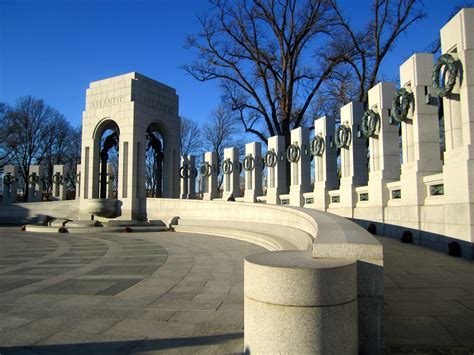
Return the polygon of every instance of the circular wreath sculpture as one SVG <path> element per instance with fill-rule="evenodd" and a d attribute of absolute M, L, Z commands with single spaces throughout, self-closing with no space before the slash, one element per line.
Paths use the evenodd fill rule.
<path fill-rule="evenodd" d="M 80 173 L 77 173 L 75 176 L 75 181 L 76 183 L 80 183 Z"/>
<path fill-rule="evenodd" d="M 265 166 L 270 167 L 275 167 L 277 162 L 277 157 L 276 153 L 272 150 L 268 150 L 266 154 L 263 159 Z"/>
<path fill-rule="evenodd" d="M 300 157 L 300 149 L 296 144 L 293 144 L 289 145 L 286 151 L 286 156 L 288 161 L 293 163 L 298 161 Z"/>
<path fill-rule="evenodd" d="M 233 166 L 232 162 L 229 158 L 224 160 L 221 166 L 222 168 L 223 173 L 227 175 L 231 174 L 233 171 Z"/>
<path fill-rule="evenodd" d="M 413 102 L 414 98 L 413 93 L 409 92 L 404 88 L 402 88 L 397 91 L 392 103 L 392 107 L 391 118 L 398 122 L 402 122 L 406 120 L 409 112 L 410 106 Z"/>
<path fill-rule="evenodd" d="M 205 162 L 200 168 L 200 174 L 204 177 L 206 177 L 210 175 L 211 173 L 211 167 L 209 163 L 207 162 Z"/>
<path fill-rule="evenodd" d="M 28 178 L 28 182 L 31 184 L 37 184 L 39 182 L 39 178 L 37 174 L 36 173 L 32 173 Z"/>
<path fill-rule="evenodd" d="M 255 160 L 254 159 L 251 155 L 248 155 L 244 158 L 243 163 L 243 167 L 245 171 L 249 171 L 253 170 L 255 164 Z"/>
<path fill-rule="evenodd" d="M 52 180 L 54 184 L 62 184 L 63 182 L 63 176 L 58 172 L 53 175 Z"/>
<path fill-rule="evenodd" d="M 187 165 L 183 165 L 180 169 L 180 177 L 184 179 L 186 179 L 188 178 L 190 173 L 190 169 Z"/>
<path fill-rule="evenodd" d="M 370 109 L 366 111 L 365 110 L 364 116 L 363 114 L 361 125 L 362 134 L 368 138 L 374 136 L 380 121 L 380 117 L 378 113 Z"/>
<path fill-rule="evenodd" d="M 323 154 L 324 150 L 325 141 L 324 138 L 316 134 L 311 143 L 310 149 L 311 147 L 311 154 L 314 156 L 320 156 Z"/>
<path fill-rule="evenodd" d="M 460 66 L 460 62 L 452 57 L 450 54 L 443 54 L 438 59 L 434 66 L 432 77 L 432 83 L 435 94 L 440 97 L 445 97 L 451 94 L 453 89 L 459 72 Z M 440 85 L 441 70 L 444 65 L 445 68 L 442 75 L 443 85 Z M 446 83 L 446 73 L 448 73 L 448 79 Z"/>
<path fill-rule="evenodd" d="M 7 173 L 3 178 L 3 181 L 5 185 L 11 185 L 13 183 L 14 179 L 11 173 Z"/>
<path fill-rule="evenodd" d="M 351 136 L 351 131 L 349 127 L 347 127 L 343 124 L 341 124 L 336 131 L 335 138 L 335 143 L 338 148 L 343 148 L 347 146 L 349 144 Z"/>

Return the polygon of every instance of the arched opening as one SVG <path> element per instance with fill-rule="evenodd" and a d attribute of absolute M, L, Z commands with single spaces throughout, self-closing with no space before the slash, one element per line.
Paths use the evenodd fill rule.
<path fill-rule="evenodd" d="M 145 181 L 146 197 L 163 197 L 164 176 L 163 172 L 165 143 L 164 138 L 158 126 L 153 124 L 148 127 L 146 131 L 146 143 L 145 166 Z"/>
<path fill-rule="evenodd" d="M 117 124 L 111 120 L 107 120 L 98 127 L 95 137 L 98 138 L 99 168 L 99 190 L 98 188 L 99 198 L 117 198 L 118 169 L 119 153 L 119 139 L 120 133 Z"/>

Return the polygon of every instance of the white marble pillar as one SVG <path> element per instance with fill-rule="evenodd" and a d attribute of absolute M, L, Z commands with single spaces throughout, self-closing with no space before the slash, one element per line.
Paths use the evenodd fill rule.
<path fill-rule="evenodd" d="M 304 127 L 300 127 L 291 131 L 291 145 L 296 146 L 297 155 L 294 151 L 289 153 L 287 147 L 287 157 L 293 154 L 293 158 L 296 158 L 294 162 L 290 162 L 290 176 L 291 180 L 290 191 L 290 205 L 302 207 L 305 202 L 303 193 L 311 191 L 310 166 L 309 130 Z"/>
<path fill-rule="evenodd" d="M 266 204 L 280 204 L 280 195 L 288 193 L 286 183 L 286 168 L 285 145 L 285 140 L 284 136 L 275 136 L 268 138 L 268 152 L 273 152 L 275 161 L 272 165 L 267 167 L 267 187 Z"/>
<path fill-rule="evenodd" d="M 245 152 L 246 156 L 243 162 L 243 168 L 245 172 L 245 187 L 244 202 L 257 202 L 257 197 L 263 194 L 262 183 L 262 166 L 261 143 L 257 142 L 253 142 L 245 145 Z"/>
<path fill-rule="evenodd" d="M 315 173 L 314 182 L 314 203 L 312 206 L 313 208 L 325 211 L 329 205 L 329 195 L 327 191 L 338 188 L 337 165 L 337 149 L 334 147 L 331 148 L 331 142 L 334 138 L 335 128 L 335 122 L 333 117 L 328 117 L 324 116 L 314 121 L 314 130 L 315 136 L 311 143 L 314 162 Z"/>
<path fill-rule="evenodd" d="M 400 179 L 400 159 L 399 136 L 399 128 L 397 124 L 391 124 L 389 119 L 393 98 L 395 95 L 395 87 L 394 83 L 381 82 L 368 91 L 369 101 L 369 108 L 379 115 L 379 125 L 373 137 L 369 137 L 370 158 L 369 164 L 368 199 L 368 209 L 365 209 L 365 214 L 363 219 L 376 222 L 383 223 L 384 219 L 384 209 L 389 199 L 389 191 L 386 184 Z"/>
<path fill-rule="evenodd" d="M 422 53 L 414 55 L 400 66 L 400 86 L 413 95 L 413 99 L 410 105 L 406 120 L 401 120 L 403 163 L 401 169 L 401 176 L 400 180 L 401 194 L 400 222 L 406 227 L 416 230 L 420 230 L 420 217 L 421 211 L 420 206 L 422 206 L 427 195 L 426 185 L 422 182 L 424 176 L 438 173 L 442 171 L 442 164 L 440 158 L 440 152 L 438 114 L 438 107 L 427 103 L 425 94 L 432 94 L 431 76 L 433 67 L 433 54 Z"/>
<path fill-rule="evenodd" d="M 81 164 L 77 165 L 76 176 L 74 176 L 75 192 L 76 199 L 80 199 L 81 195 Z"/>
<path fill-rule="evenodd" d="M 193 155 L 189 155 L 187 156 L 189 169 L 188 184 L 188 199 L 195 199 L 196 197 L 196 190 L 195 192 L 196 186 L 196 181 L 197 173 L 195 163 L 195 156 Z"/>
<path fill-rule="evenodd" d="M 182 157 L 181 155 L 180 176 L 180 198 L 182 199 L 186 199 L 188 198 L 189 190 L 189 176 L 191 171 L 190 170 L 189 166 L 188 157 L 187 155 L 183 155 Z"/>
<path fill-rule="evenodd" d="M 349 218 L 354 218 L 354 210 L 357 200 L 357 196 L 355 188 L 359 186 L 366 186 L 368 182 L 368 171 L 367 158 L 366 137 L 362 135 L 359 138 L 358 133 L 360 130 L 362 117 L 364 113 L 364 104 L 360 102 L 350 102 L 341 108 L 340 112 L 341 116 L 341 123 L 351 130 L 350 139 L 346 147 L 341 148 L 340 157 L 341 166 L 340 191 L 340 215 Z"/>
<path fill-rule="evenodd" d="M 29 175 L 27 179 L 28 189 L 28 202 L 38 202 L 42 201 L 43 184 L 42 177 L 42 167 L 39 165 L 31 165 L 29 168 Z"/>
<path fill-rule="evenodd" d="M 200 173 L 202 177 L 203 181 L 203 200 L 211 200 L 217 198 L 217 179 L 218 175 L 217 158 L 217 152 L 205 152 L 203 159 L 203 165 L 201 166 Z"/>
<path fill-rule="evenodd" d="M 443 98 L 444 108 L 445 138 L 446 148 L 444 156 L 444 213 L 445 235 L 474 244 L 474 192 L 474 143 L 474 8 L 465 8 L 455 15 L 440 31 L 442 53 L 451 55 L 454 59 L 459 61 L 460 67 L 460 72 L 457 77 L 452 94 Z"/>
<path fill-rule="evenodd" d="M 3 184 L 3 201 L 2 199 L 3 204 L 10 204 L 16 202 L 18 185 L 18 167 L 13 165 L 7 165 L 4 167 Z"/>
<path fill-rule="evenodd" d="M 114 184 L 116 177 L 113 170 L 113 166 L 111 163 L 107 163 L 107 179 L 106 177 L 107 183 L 107 193 L 106 195 L 108 199 L 110 199 L 114 198 L 113 194 L 114 190 Z"/>
<path fill-rule="evenodd" d="M 67 183 L 65 173 L 65 166 L 63 165 L 54 165 L 53 167 L 52 186 L 53 198 L 56 200 L 65 200 L 66 198 L 66 191 Z"/>
<path fill-rule="evenodd" d="M 222 199 L 227 200 L 231 194 L 235 197 L 240 197 L 240 180 L 239 182 L 240 174 L 239 149 L 234 147 L 229 148 L 224 148 L 224 159 L 221 165 L 221 169 L 223 173 L 223 194 Z M 226 171 L 223 170 L 226 169 Z"/>

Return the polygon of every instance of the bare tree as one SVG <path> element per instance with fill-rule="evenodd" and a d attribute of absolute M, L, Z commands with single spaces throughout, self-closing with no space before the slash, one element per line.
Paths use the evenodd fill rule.
<path fill-rule="evenodd" d="M 237 138 L 238 127 L 237 129 L 238 119 L 235 113 L 228 109 L 222 104 L 215 110 L 211 114 L 211 119 L 203 126 L 203 139 L 205 148 L 209 150 L 217 153 L 217 162 L 219 167 L 220 167 L 224 154 L 224 148 L 231 147 L 237 147 L 241 150 L 242 145 Z M 221 187 L 223 179 L 222 174 L 219 174 L 218 189 Z"/>
<path fill-rule="evenodd" d="M 335 33 L 334 38 L 330 45 L 338 51 L 346 52 L 347 54 L 342 62 L 337 68 L 339 76 L 343 79 L 336 82 L 331 93 L 336 98 L 344 104 L 354 99 L 366 103 L 368 99 L 368 90 L 375 85 L 379 79 L 381 63 L 396 43 L 397 39 L 413 25 L 423 19 L 426 15 L 422 1 L 418 0 L 374 0 L 369 17 L 369 21 L 362 30 L 355 29 L 346 16 L 336 0 L 329 0 L 336 16 Z M 352 85 L 346 85 L 349 81 Z"/>
<path fill-rule="evenodd" d="M 181 128 L 180 145 L 181 155 L 198 154 L 201 150 L 202 147 L 201 132 L 196 122 L 190 119 L 185 117 L 181 117 Z"/>
<path fill-rule="evenodd" d="M 334 20 L 334 12 L 327 0 L 282 1 L 270 0 L 236 1 L 210 0 L 211 8 L 209 13 L 199 18 L 203 31 L 197 35 L 188 37 L 188 47 L 199 50 L 199 57 L 195 62 L 184 67 L 187 72 L 200 81 L 205 81 L 217 79 L 221 81 L 227 103 L 233 109 L 239 111 L 239 117 L 245 131 L 257 135 L 265 144 L 269 135 L 284 135 L 288 141 L 290 130 L 300 125 L 305 117 L 313 99 L 334 68 L 343 58 L 343 53 L 332 50 L 317 58 L 312 57 L 317 44 L 321 45 L 328 34 Z"/>

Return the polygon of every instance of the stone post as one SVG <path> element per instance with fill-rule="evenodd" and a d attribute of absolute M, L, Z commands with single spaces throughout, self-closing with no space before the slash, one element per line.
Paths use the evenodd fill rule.
<path fill-rule="evenodd" d="M 223 181 L 223 192 L 222 199 L 227 200 L 231 194 L 235 197 L 240 197 L 240 184 L 239 180 L 240 174 L 239 149 L 232 147 L 230 148 L 224 148 L 224 160 L 221 164 L 221 169 L 223 173 L 224 180 Z"/>
<path fill-rule="evenodd" d="M 305 201 L 304 200 L 303 193 L 311 191 L 310 169 L 309 132 L 307 128 L 303 127 L 299 127 L 291 131 L 291 145 L 297 147 L 297 153 L 286 151 L 287 159 L 290 154 L 290 159 L 295 158 L 293 162 L 290 161 L 290 175 L 291 179 L 290 192 L 290 205 L 302 207 Z"/>
<path fill-rule="evenodd" d="M 446 235 L 470 243 L 474 242 L 474 114 L 474 8 L 465 8 L 453 17 L 441 30 L 441 48 L 443 54 L 449 54 L 460 63 L 461 70 L 457 77 L 452 94 L 443 98 L 444 108 L 445 138 L 446 148 L 444 156 L 444 219 Z M 470 252 L 473 254 L 472 243 Z"/>
<path fill-rule="evenodd" d="M 284 136 L 275 136 L 268 138 L 268 151 L 274 151 L 276 160 L 274 167 L 267 167 L 267 204 L 280 204 L 280 195 L 287 193 L 286 180 L 286 168 L 285 145 L 285 140 Z"/>
<path fill-rule="evenodd" d="M 65 166 L 63 165 L 54 165 L 53 167 L 52 186 L 53 198 L 57 200 L 65 200 L 66 198 L 66 191 L 67 183 L 65 173 Z"/>
<path fill-rule="evenodd" d="M 424 176 L 441 172 L 442 166 L 440 155 L 438 112 L 437 105 L 427 104 L 426 97 L 433 92 L 431 82 L 431 77 L 433 65 L 433 54 L 416 54 L 409 58 L 400 68 L 400 86 L 413 95 L 413 100 L 408 111 L 407 119 L 401 122 L 403 162 L 401 169 L 401 196 L 400 221 L 404 226 L 413 229 L 416 234 L 420 228 L 420 220 L 421 208 L 427 195 L 426 185 L 422 182 Z"/>
<path fill-rule="evenodd" d="M 328 191 L 337 188 L 338 184 L 337 169 L 337 150 L 334 145 L 331 149 L 331 143 L 334 138 L 335 128 L 335 123 L 334 118 L 324 116 L 314 121 L 315 133 L 315 137 L 311 143 L 312 147 L 312 153 L 314 157 L 315 178 L 314 183 L 314 202 L 313 207 L 317 209 L 325 211 L 329 205 L 329 196 Z M 321 142 L 318 148 L 318 141 Z"/>
<path fill-rule="evenodd" d="M 391 124 L 389 121 L 390 112 L 395 91 L 395 87 L 394 83 L 380 83 L 369 90 L 369 108 L 379 115 L 379 126 L 376 130 L 374 136 L 369 138 L 370 159 L 369 164 L 368 199 L 368 208 L 364 208 L 364 216 L 357 216 L 365 220 L 377 222 L 382 224 L 384 220 L 384 209 L 389 199 L 389 191 L 386 185 L 389 182 L 398 181 L 400 177 L 400 168 L 399 129 L 397 124 Z"/>
<path fill-rule="evenodd" d="M 195 199 L 196 197 L 196 190 L 195 192 L 196 186 L 196 178 L 197 176 L 195 164 L 195 156 L 193 155 L 189 155 L 187 156 L 188 160 L 189 169 L 188 186 L 188 199 Z"/>
<path fill-rule="evenodd" d="M 191 172 L 189 166 L 188 156 L 187 155 L 183 155 L 182 157 L 181 155 L 180 176 L 180 198 L 182 199 L 186 199 L 188 198 L 189 190 L 189 176 Z"/>
<path fill-rule="evenodd" d="M 29 168 L 29 175 L 27 179 L 28 191 L 28 202 L 38 202 L 42 201 L 43 184 L 42 177 L 42 167 L 39 165 L 31 165 Z"/>
<path fill-rule="evenodd" d="M 357 269 L 355 260 L 313 258 L 310 251 L 277 251 L 276 252 L 255 254 L 246 257 L 244 267 L 244 353 L 256 354 L 358 354 L 357 277 Z"/>
<path fill-rule="evenodd" d="M 217 197 L 217 179 L 218 175 L 217 158 L 217 152 L 205 152 L 203 159 L 203 164 L 200 171 L 203 181 L 203 200 L 211 200 Z"/>
<path fill-rule="evenodd" d="M 340 215 L 349 218 L 354 218 L 354 210 L 357 200 L 357 195 L 355 191 L 355 187 L 360 186 L 366 186 L 368 182 L 367 153 L 366 142 L 366 136 L 359 137 L 357 132 L 360 132 L 361 120 L 364 113 L 364 104 L 360 102 L 351 102 L 341 108 L 341 123 L 345 125 L 351 130 L 351 137 L 347 146 L 341 149 L 340 155 L 341 167 L 340 190 Z"/>
<path fill-rule="evenodd" d="M 76 199 L 80 199 L 81 195 L 81 164 L 77 165 L 76 176 L 74 177 L 75 189 L 75 197 Z"/>
<path fill-rule="evenodd" d="M 257 202 L 257 197 L 263 194 L 262 185 L 262 163 L 263 165 L 261 154 L 261 143 L 257 142 L 253 142 L 245 145 L 245 150 L 246 156 L 243 162 L 243 168 L 245 171 L 245 187 L 244 202 Z"/>
<path fill-rule="evenodd" d="M 3 204 L 10 204 L 16 202 L 18 185 L 18 167 L 11 165 L 7 165 L 4 167 L 3 188 Z"/>

